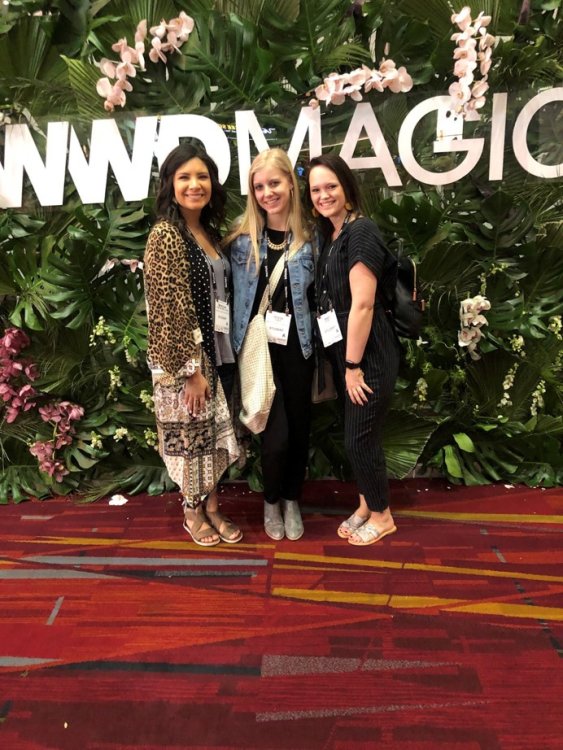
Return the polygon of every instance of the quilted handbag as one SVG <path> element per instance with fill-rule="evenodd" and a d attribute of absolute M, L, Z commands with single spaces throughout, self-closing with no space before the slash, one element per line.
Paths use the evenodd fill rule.
<path fill-rule="evenodd" d="M 241 410 L 239 416 L 242 423 L 254 434 L 258 434 L 265 429 L 276 390 L 271 362 L 264 315 L 268 306 L 268 289 L 266 288 L 263 295 L 258 312 L 249 324 L 245 336 L 238 359 L 241 397 Z M 281 256 L 270 277 L 271 295 L 282 275 L 284 259 Z"/>

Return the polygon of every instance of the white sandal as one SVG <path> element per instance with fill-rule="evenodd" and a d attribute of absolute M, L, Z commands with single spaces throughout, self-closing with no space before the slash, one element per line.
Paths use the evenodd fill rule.
<path fill-rule="evenodd" d="M 367 522 L 367 518 L 363 518 L 355 513 L 339 525 L 337 532 L 338 536 L 343 539 L 347 539 Z"/>
<path fill-rule="evenodd" d="M 386 530 L 380 531 L 372 523 L 364 523 L 361 527 L 354 532 L 351 537 L 348 538 L 348 543 L 357 546 L 365 546 L 370 545 L 397 531 L 397 527 L 394 526 Z M 354 541 L 353 536 L 357 537 L 360 541 Z"/>

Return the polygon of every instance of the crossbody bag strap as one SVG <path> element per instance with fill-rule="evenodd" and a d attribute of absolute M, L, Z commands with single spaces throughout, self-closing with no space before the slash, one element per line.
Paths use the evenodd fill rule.
<path fill-rule="evenodd" d="M 271 292 L 271 297 L 273 298 L 274 293 L 283 273 L 284 265 L 284 253 L 282 255 L 276 264 L 271 274 L 269 283 Z M 268 285 L 266 285 L 260 305 L 257 314 L 264 315 L 267 309 L 269 303 L 268 292 Z M 264 261 L 267 262 L 267 257 Z"/>

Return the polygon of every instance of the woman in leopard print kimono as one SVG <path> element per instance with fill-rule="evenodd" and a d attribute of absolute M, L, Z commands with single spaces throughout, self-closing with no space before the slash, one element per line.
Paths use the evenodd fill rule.
<path fill-rule="evenodd" d="M 160 185 L 156 203 L 158 220 L 149 234 L 144 257 L 145 291 L 148 314 L 148 362 L 152 372 L 159 450 L 171 477 L 181 488 L 184 510 L 184 528 L 198 545 L 211 546 L 221 542 L 235 543 L 242 538 L 241 530 L 218 511 L 217 484 L 224 472 L 238 457 L 238 450 L 228 406 L 235 374 L 234 356 L 229 337 L 229 262 L 219 249 L 219 228 L 224 217 L 225 192 L 218 180 L 217 166 L 204 150 L 183 143 L 168 155 L 160 170 Z"/>

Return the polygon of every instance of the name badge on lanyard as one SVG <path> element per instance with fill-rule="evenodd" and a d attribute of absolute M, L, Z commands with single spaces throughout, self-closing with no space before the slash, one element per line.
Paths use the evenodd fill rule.
<path fill-rule="evenodd" d="M 265 322 L 268 342 L 283 345 L 287 345 L 291 319 L 291 314 L 283 312 L 278 312 L 267 310 L 265 318 Z"/>
<path fill-rule="evenodd" d="M 214 328 L 216 332 L 224 334 L 229 334 L 230 330 L 230 310 L 228 302 L 215 298 L 215 313 Z"/>
<path fill-rule="evenodd" d="M 317 318 L 319 329 L 324 347 L 326 348 L 342 340 L 343 338 L 336 314 L 333 308 L 328 311 Z"/>

